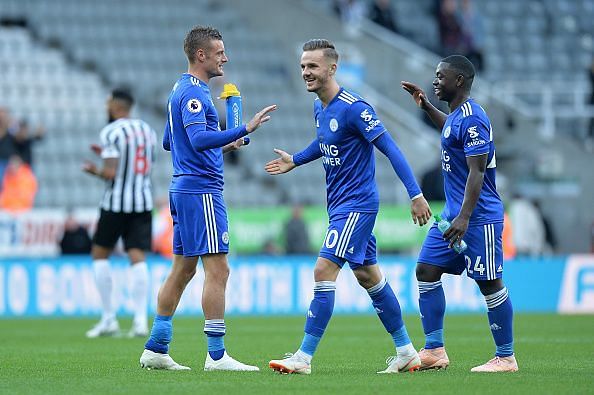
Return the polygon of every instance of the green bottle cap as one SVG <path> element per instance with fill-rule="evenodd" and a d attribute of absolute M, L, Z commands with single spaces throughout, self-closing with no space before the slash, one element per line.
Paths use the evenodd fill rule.
<path fill-rule="evenodd" d="M 434 215 L 434 217 L 437 222 L 441 222 L 442 220 L 441 216 L 439 214 L 435 214 L 437 215 Z"/>

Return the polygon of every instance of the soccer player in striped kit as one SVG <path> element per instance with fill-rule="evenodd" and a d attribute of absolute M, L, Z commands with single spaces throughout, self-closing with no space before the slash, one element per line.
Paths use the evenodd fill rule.
<path fill-rule="evenodd" d="M 414 222 L 423 225 L 430 219 L 431 211 L 421 192 L 410 167 L 389 133 L 377 117 L 373 108 L 359 96 L 339 86 L 335 79 L 338 59 L 338 54 L 333 44 L 327 40 L 315 39 L 304 43 L 301 61 L 302 76 L 309 92 L 315 92 L 318 97 L 314 103 L 314 113 L 317 136 L 306 149 L 294 155 L 275 149 L 280 157 L 266 164 L 266 171 L 273 175 L 285 173 L 299 166 L 321 158 L 326 174 L 329 227 L 314 270 L 314 298 L 307 313 L 304 338 L 298 352 L 284 359 L 270 361 L 269 367 L 283 373 L 310 374 L 312 358 L 330 320 L 334 307 L 336 279 L 344 263 L 348 261 L 351 268 L 360 285 L 368 292 L 379 318 L 394 342 L 397 355 L 388 359 L 388 367 L 379 373 L 394 373 L 417 370 L 420 365 L 419 357 L 410 340 L 403 322 L 400 307 L 396 296 L 377 265 L 376 240 L 372 232 L 379 207 L 379 197 L 375 180 L 374 146 L 389 158 L 395 171 L 405 186 L 411 201 L 411 211 Z"/>
<path fill-rule="evenodd" d="M 170 207 L 174 225 L 173 250 L 174 255 L 172 269 L 159 292 L 157 312 L 151 333 L 140 359 L 140 364 L 143 368 L 176 370 L 187 370 L 191 368 L 176 363 L 168 354 L 169 346 L 172 336 L 172 318 L 185 287 L 195 274 L 198 258 L 201 258 L 205 274 L 202 303 L 205 320 L 204 329 L 207 339 L 208 350 L 203 370 L 258 371 L 257 367 L 244 364 L 237 361 L 227 354 L 223 341 L 226 330 L 224 318 L 225 306 L 225 290 L 229 272 L 227 257 L 229 246 L 229 238 L 225 204 L 223 198 L 223 153 L 240 147 L 243 143 L 243 137 L 253 132 L 262 124 L 270 119 L 269 113 L 277 108 L 273 105 L 266 107 L 255 115 L 247 124 L 231 129 L 220 131 L 219 119 L 207 84 L 211 78 L 223 75 L 223 65 L 228 61 L 220 32 L 210 27 L 195 26 L 187 35 L 184 42 L 184 48 L 189 64 L 187 73 L 183 74 L 175 84 L 169 97 L 167 111 L 167 120 L 163 141 L 164 150 L 170 151 L 174 170 L 170 189 Z"/>
<path fill-rule="evenodd" d="M 433 122 L 441 131 L 441 157 L 446 203 L 442 216 L 451 222 L 451 227 L 442 235 L 435 223 L 430 229 L 419 255 L 416 274 L 419 285 L 419 304 L 426 342 L 420 353 L 422 370 L 446 368 L 450 362 L 444 347 L 443 324 L 446 303 L 441 281 L 442 274 L 447 273 L 459 275 L 466 270 L 467 276 L 475 280 L 486 301 L 491 332 L 496 345 L 495 357 L 482 365 L 472 368 L 471 372 L 513 372 L 518 370 L 513 347 L 513 308 L 502 278 L 503 272 L 503 260 L 502 239 L 504 212 L 503 204 L 496 189 L 496 161 L 492 127 L 486 112 L 470 95 L 475 72 L 473 65 L 465 56 L 453 55 L 445 58 L 438 64 L 433 85 L 437 97 L 449 104 L 450 114 L 446 115 L 433 106 L 419 87 L 409 82 L 402 82 L 402 87 L 411 94 L 417 105 L 427 113 Z M 469 247 L 460 255 L 451 247 L 463 239 Z"/>
<path fill-rule="evenodd" d="M 100 216 L 93 239 L 92 254 L 95 279 L 102 306 L 102 317 L 98 324 L 85 334 L 90 338 L 119 334 L 119 324 L 116 320 L 111 269 L 108 259 L 118 239 L 122 237 L 131 265 L 131 293 L 134 309 L 133 325 L 129 333 L 130 337 L 147 335 L 148 274 L 144 251 L 151 251 L 151 241 L 153 198 L 150 178 L 156 142 L 156 133 L 147 123 L 139 119 L 129 118 L 134 101 L 133 97 L 127 91 L 116 89 L 112 93 L 107 102 L 109 122 L 100 132 L 100 145 L 91 145 L 92 150 L 104 160 L 101 170 L 90 162 L 85 163 L 83 170 L 106 181 L 106 189 L 100 205 L 101 209 Z"/>

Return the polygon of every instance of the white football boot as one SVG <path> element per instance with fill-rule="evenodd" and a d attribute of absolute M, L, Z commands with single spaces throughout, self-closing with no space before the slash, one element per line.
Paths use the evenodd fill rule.
<path fill-rule="evenodd" d="M 297 354 L 287 353 L 284 359 L 280 360 L 271 360 L 269 363 L 269 367 L 278 372 L 282 374 L 311 374 L 311 363 L 310 363 L 298 355 Z"/>
<path fill-rule="evenodd" d="M 401 354 L 387 358 L 386 362 L 389 366 L 384 370 L 376 373 L 383 374 L 397 373 L 408 372 L 413 372 L 418 370 L 421 366 L 421 361 L 419 355 L 415 350 L 414 354 Z"/>
<path fill-rule="evenodd" d="M 225 350 L 223 357 L 216 361 L 212 359 L 209 353 L 207 354 L 204 366 L 204 371 L 259 371 L 259 367 L 244 364 L 236 360 L 227 354 Z"/>
<path fill-rule="evenodd" d="M 139 361 L 141 368 L 149 370 L 153 369 L 172 370 L 191 370 L 191 368 L 186 366 L 181 365 L 177 363 L 167 354 L 156 353 L 152 351 L 145 349 L 142 354 Z"/>
<path fill-rule="evenodd" d="M 102 336 L 114 336 L 119 334 L 120 330 L 118 321 L 114 318 L 107 319 L 101 319 L 93 328 L 86 332 L 86 338 L 96 338 Z"/>

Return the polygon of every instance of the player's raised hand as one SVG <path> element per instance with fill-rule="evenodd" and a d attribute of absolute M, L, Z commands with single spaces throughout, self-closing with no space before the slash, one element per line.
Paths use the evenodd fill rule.
<path fill-rule="evenodd" d="M 91 144 L 90 147 L 91 151 L 97 155 L 100 155 L 102 151 L 102 149 L 100 145 L 96 144 Z"/>
<path fill-rule="evenodd" d="M 414 223 L 422 226 L 426 224 L 431 219 L 432 213 L 427 201 L 422 195 L 412 201 L 411 206 L 411 213 Z"/>
<path fill-rule="evenodd" d="M 403 89 L 412 95 L 413 99 L 421 109 L 425 110 L 429 102 L 425 93 L 421 88 L 414 84 L 406 81 L 401 81 L 401 85 Z"/>
<path fill-rule="evenodd" d="M 254 132 L 257 128 L 270 119 L 270 115 L 267 115 L 278 108 L 276 105 L 271 105 L 266 107 L 259 112 L 255 114 L 253 118 L 247 123 L 246 128 L 247 132 L 250 133 Z"/>
<path fill-rule="evenodd" d="M 274 149 L 274 152 L 278 154 L 280 157 L 269 162 L 265 166 L 265 171 L 272 175 L 276 175 L 286 173 L 297 167 L 293 161 L 293 156 L 284 151 L 279 149 Z"/>

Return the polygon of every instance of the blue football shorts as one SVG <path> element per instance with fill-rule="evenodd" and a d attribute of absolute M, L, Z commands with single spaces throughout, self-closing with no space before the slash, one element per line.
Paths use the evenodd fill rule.
<path fill-rule="evenodd" d="M 228 224 L 225 205 L 222 194 L 208 194 L 169 192 L 170 208 L 173 221 L 173 253 L 177 255 L 190 256 L 198 256 L 217 253 L 227 253 L 229 249 L 229 243 Z"/>
<path fill-rule="evenodd" d="M 376 246 L 376 239 L 372 232 L 374 226 L 377 213 L 367 213 L 351 212 L 343 214 L 337 214 L 331 217 L 323 245 L 320 251 L 319 256 L 327 259 L 342 267 L 347 260 L 351 269 L 366 265 L 372 265 L 377 263 Z"/>
<path fill-rule="evenodd" d="M 476 280 L 492 280 L 503 277 L 503 256 L 502 241 L 503 223 L 499 223 L 470 226 L 463 238 L 468 246 L 467 250 L 460 254 L 453 249 L 448 248 L 449 242 L 444 239 L 435 222 L 426 236 L 417 262 L 442 267 L 445 273 L 459 275 L 466 269 L 467 276 Z"/>

